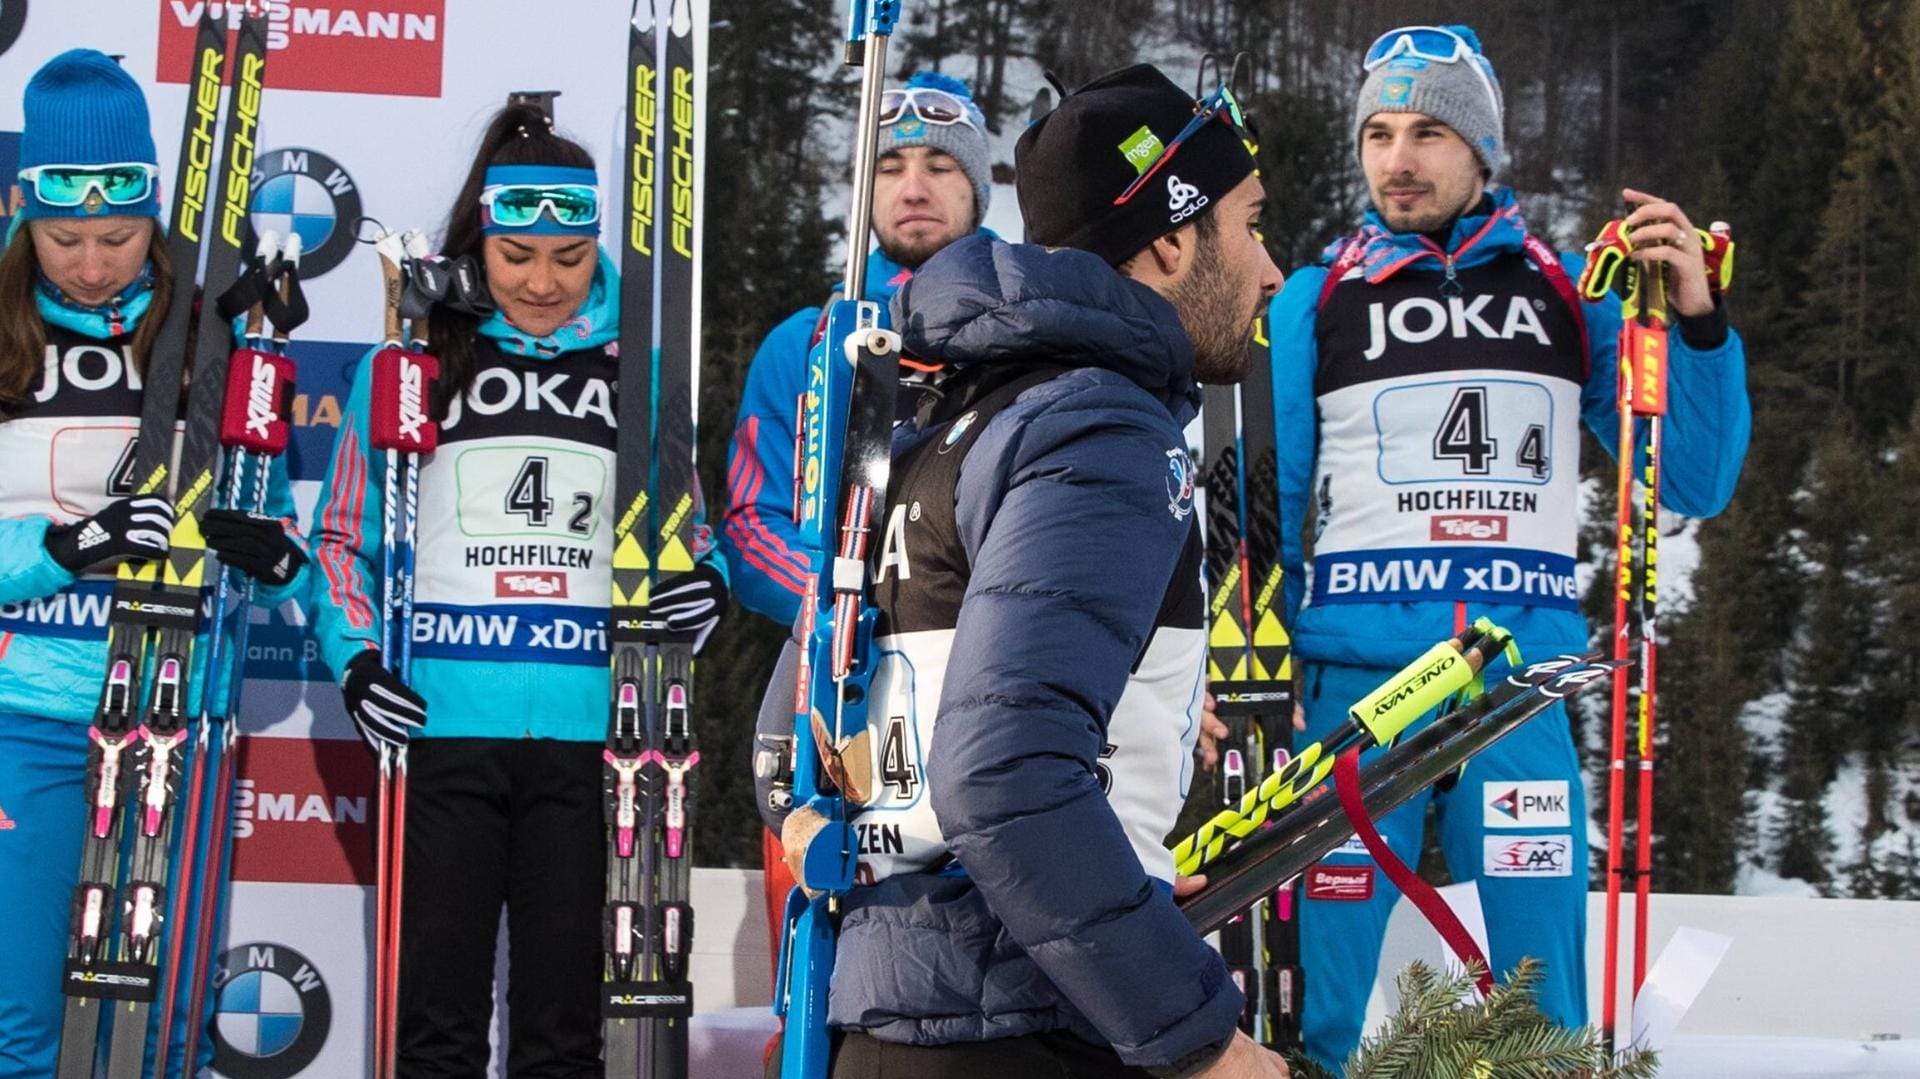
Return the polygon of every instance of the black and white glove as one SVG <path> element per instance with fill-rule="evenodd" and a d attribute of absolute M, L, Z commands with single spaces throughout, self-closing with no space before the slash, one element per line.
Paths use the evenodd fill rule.
<path fill-rule="evenodd" d="M 288 534 L 280 518 L 234 510 L 211 510 L 204 517 L 202 530 L 208 547 L 216 552 L 223 563 L 270 587 L 281 587 L 291 582 L 308 560 L 306 555 Z"/>
<path fill-rule="evenodd" d="M 382 654 L 377 650 L 366 650 L 349 661 L 341 689 L 347 710 L 363 740 L 378 755 L 383 748 L 404 749 L 413 731 L 426 725 L 426 702 L 385 666 Z"/>
<path fill-rule="evenodd" d="M 701 562 L 691 571 L 663 579 L 652 594 L 649 610 L 650 615 L 664 620 L 669 630 L 694 633 L 693 651 L 697 654 L 721 619 L 728 599 L 727 583 L 721 573 L 709 564 Z"/>
<path fill-rule="evenodd" d="M 167 554 L 175 514 L 171 503 L 160 497 L 142 496 L 121 499 L 111 503 L 94 515 L 71 524 L 51 527 L 46 534 L 44 544 L 50 556 L 65 569 L 76 575 L 92 570 L 105 568 L 130 559 L 153 559 Z"/>

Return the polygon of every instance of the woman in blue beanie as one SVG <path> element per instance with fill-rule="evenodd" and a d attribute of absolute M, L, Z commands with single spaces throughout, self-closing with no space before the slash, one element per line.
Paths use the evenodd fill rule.
<path fill-rule="evenodd" d="M 0 255 L 0 581 L 0 910 L 5 912 L 8 947 L 0 955 L 0 1079 L 54 1074 L 63 1010 L 61 978 L 83 839 L 88 731 L 106 664 L 107 603 L 116 564 L 166 552 L 174 511 L 165 498 L 133 496 L 126 468 L 141 409 L 142 375 L 173 290 L 192 284 L 175 280 L 159 219 L 159 168 L 143 91 L 110 56 L 79 48 L 49 60 L 26 86 L 18 182 L 24 200 Z M 217 510 L 202 525 L 224 563 L 259 580 L 256 602 L 273 605 L 305 588 L 305 557 L 287 524 L 293 513 L 283 470 L 274 470 L 269 489 L 269 521 Z M 183 1004 L 191 988 L 184 977 L 172 990 Z M 211 1054 L 211 1040 L 202 1038 L 202 1063 Z M 175 1041 L 188 1022 L 182 1006 Z"/>

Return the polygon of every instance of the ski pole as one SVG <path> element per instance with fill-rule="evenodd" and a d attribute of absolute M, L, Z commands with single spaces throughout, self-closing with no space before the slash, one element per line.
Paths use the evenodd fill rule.
<path fill-rule="evenodd" d="M 212 625 L 206 649 L 206 679 L 195 724 L 194 751 L 186 763 L 187 791 L 182 803 L 180 854 L 167 922 L 173 929 L 168 938 L 153 1070 L 163 1078 L 170 1057 L 176 993 L 184 957 L 199 946 L 194 934 L 200 922 L 187 920 L 195 881 L 201 882 L 200 903 L 209 903 L 208 890 L 218 891 L 218 879 L 205 876 L 200 851 L 207 768 L 211 763 L 214 689 L 223 680 L 230 694 L 233 678 L 221 679 L 231 578 L 224 571 L 215 576 L 211 599 Z M 220 444 L 227 449 L 225 507 L 241 508 L 243 477 L 252 452 L 267 453 L 269 448 L 258 440 L 270 438 L 287 383 L 286 375 L 274 358 L 263 354 L 264 296 L 247 310 L 243 346 L 230 357 L 220 430 Z M 247 273 L 256 288 L 266 289 L 278 267 L 280 237 L 275 231 L 263 231 Z M 251 589 L 244 582 L 240 589 L 240 612 L 244 619 Z M 201 967 L 190 972 L 197 979 L 204 973 Z M 284 422 L 277 433 L 284 439 Z"/>
<path fill-rule="evenodd" d="M 291 432 L 290 417 L 296 377 L 294 364 L 286 358 L 289 334 L 307 319 L 308 311 L 297 273 L 303 245 L 298 233 L 288 233 L 281 246 L 277 263 L 268 276 L 277 282 L 279 304 L 267 304 L 273 327 L 270 357 L 275 359 L 277 419 L 266 426 L 263 455 L 253 454 L 252 483 L 246 504 L 253 513 L 264 513 L 269 487 L 271 458 L 283 453 Z M 230 876 L 232 799 L 237 763 L 234 757 L 250 630 L 251 582 L 241 581 L 243 591 L 233 632 L 233 659 L 229 662 L 228 687 L 215 781 L 207 804 L 211 827 L 207 848 L 211 880 L 227 882 Z M 184 1068 L 194 1068 L 204 1025 L 201 1019 L 211 974 L 212 948 L 220 930 L 220 907 L 217 894 L 213 901 L 202 898 L 194 937 L 195 945 L 190 968 L 194 980 L 188 1007 L 189 1020 L 182 1059 Z M 238 486 L 230 490 L 237 498 Z"/>
<path fill-rule="evenodd" d="M 417 535 L 417 474 L 419 454 L 435 449 L 439 430 L 429 414 L 429 393 L 439 365 L 430 354 L 402 350 L 403 328 L 400 311 L 406 243 L 400 235 L 381 229 L 375 238 L 385 285 L 384 324 L 385 344 L 373 357 L 369 447 L 383 452 L 382 612 L 385 656 L 404 682 L 410 674 L 414 568 L 413 540 Z M 376 825 L 376 942 L 374 1069 L 377 1079 L 390 1079 L 395 1069 L 400 945 L 398 938 L 403 885 L 407 770 L 407 750 L 382 745 L 379 755 L 379 808 Z M 425 345 L 424 330 L 416 328 L 416 340 Z"/>

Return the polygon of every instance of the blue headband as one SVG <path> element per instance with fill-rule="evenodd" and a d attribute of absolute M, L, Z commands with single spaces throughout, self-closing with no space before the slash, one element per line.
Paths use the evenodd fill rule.
<path fill-rule="evenodd" d="M 505 186 L 552 186 L 579 185 L 592 189 L 598 202 L 598 179 L 595 169 L 544 164 L 526 165 L 491 165 L 485 170 L 482 195 L 489 189 Z M 513 226 L 496 223 L 487 207 L 482 206 L 482 235 L 549 236 L 574 236 L 597 237 L 600 231 L 598 221 L 581 225 L 570 225 L 559 222 L 551 211 L 542 211 L 533 223 L 523 226 Z"/>

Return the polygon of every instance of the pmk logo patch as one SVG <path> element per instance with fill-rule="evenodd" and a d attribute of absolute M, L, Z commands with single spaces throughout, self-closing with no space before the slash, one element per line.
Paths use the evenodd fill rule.
<path fill-rule="evenodd" d="M 1413 78 L 1409 76 L 1389 76 L 1383 80 L 1379 98 L 1380 104 L 1384 106 L 1404 106 L 1410 99 L 1413 87 Z"/>
<path fill-rule="evenodd" d="M 1545 781 L 1504 781 L 1483 783 L 1483 826 L 1489 828 L 1569 827 L 1571 823 L 1568 781 L 1563 780 Z"/>
<path fill-rule="evenodd" d="M 1167 468 L 1166 483 L 1169 500 L 1168 509 L 1176 520 L 1185 520 L 1193 511 L 1195 489 L 1192 464 L 1185 451 L 1176 449 L 1166 450 Z"/>
<path fill-rule="evenodd" d="M 1569 834 L 1518 837 L 1504 836 L 1484 836 L 1484 852 L 1483 875 L 1490 877 L 1567 877 L 1572 875 L 1572 839 Z"/>

